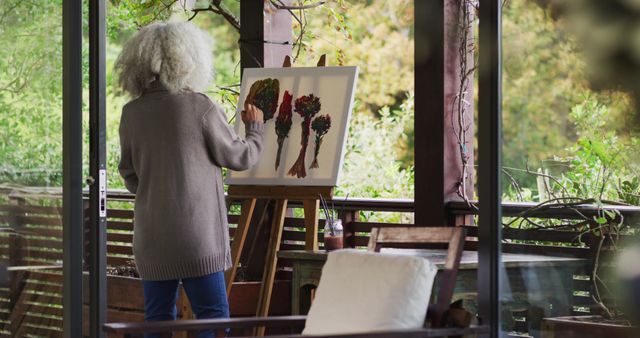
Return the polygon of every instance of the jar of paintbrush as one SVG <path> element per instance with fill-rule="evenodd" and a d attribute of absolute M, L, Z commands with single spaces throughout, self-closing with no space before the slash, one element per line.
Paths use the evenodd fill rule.
<path fill-rule="evenodd" d="M 339 219 L 326 220 L 324 231 L 324 244 L 325 250 L 329 251 L 343 248 L 343 230 L 342 221 Z"/>
<path fill-rule="evenodd" d="M 332 208 L 329 208 L 326 200 L 320 195 L 320 199 L 325 216 L 324 235 L 324 246 L 325 250 L 329 251 L 343 248 L 343 229 L 342 220 L 337 218 L 335 209 L 332 202 Z"/>

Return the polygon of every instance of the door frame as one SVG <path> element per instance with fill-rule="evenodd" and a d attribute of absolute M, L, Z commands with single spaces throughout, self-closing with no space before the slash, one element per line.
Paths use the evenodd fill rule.
<path fill-rule="evenodd" d="M 64 336 L 68 338 L 81 337 L 83 324 L 82 320 L 83 302 L 82 286 L 83 250 L 83 205 L 82 152 L 83 135 L 82 126 L 82 46 L 83 42 L 82 31 L 82 0 L 63 0 L 63 9 L 63 324 Z"/>

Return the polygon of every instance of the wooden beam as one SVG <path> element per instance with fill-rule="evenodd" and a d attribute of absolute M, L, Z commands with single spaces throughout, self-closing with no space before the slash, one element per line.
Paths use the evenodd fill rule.
<path fill-rule="evenodd" d="M 305 233 L 305 250 L 318 250 L 318 219 L 320 207 L 320 200 L 316 198 L 303 201 L 304 209 L 304 216 L 306 232 Z"/>
<path fill-rule="evenodd" d="M 280 67 L 285 56 L 291 55 L 292 49 L 292 16 L 289 11 L 276 9 L 267 2 L 260 0 L 244 0 L 240 2 L 240 14 L 241 20 L 240 37 L 241 59 L 241 68 L 268 67 Z M 284 5 L 290 5 L 292 0 L 283 0 Z"/>
<path fill-rule="evenodd" d="M 415 182 L 415 223 L 419 226 L 444 224 L 445 220 L 444 185 L 444 122 L 444 0 L 426 1 L 415 0 L 414 5 L 415 19 L 415 115 L 414 126 L 415 134 L 414 138 Z"/>
<path fill-rule="evenodd" d="M 248 68 L 262 67 L 264 63 L 264 52 L 263 48 L 264 34 L 264 18 L 263 14 L 264 10 L 264 1 L 260 0 L 245 0 L 240 2 L 240 18 L 241 22 L 240 35 L 240 40 L 241 70 Z"/>

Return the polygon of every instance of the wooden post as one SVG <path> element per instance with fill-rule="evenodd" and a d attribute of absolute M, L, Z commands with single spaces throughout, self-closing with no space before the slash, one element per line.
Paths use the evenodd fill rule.
<path fill-rule="evenodd" d="M 460 10 L 458 0 L 440 0 L 436 1 L 414 1 L 416 17 L 415 22 L 415 168 L 415 224 L 419 226 L 447 226 L 446 202 L 461 199 L 458 190 L 463 170 L 461 158 L 461 149 L 465 149 L 468 160 L 466 186 L 464 190 L 469 198 L 473 198 L 473 137 L 474 133 L 473 118 L 473 105 L 469 104 L 465 107 L 468 118 L 464 124 L 467 141 L 463 148 L 459 145 L 456 134 L 459 129 L 457 122 L 458 111 L 457 106 L 460 93 L 460 57 L 458 49 L 460 42 L 458 31 Z M 466 90 L 467 101 L 472 101 L 473 93 L 473 82 Z M 467 71 L 473 68 L 473 56 L 467 59 Z M 421 13 L 429 16 L 429 20 L 419 17 Z M 442 13 L 442 15 L 431 15 L 434 13 Z"/>
<path fill-rule="evenodd" d="M 266 67 L 280 67 L 283 58 L 287 55 L 291 55 L 292 49 L 292 17 L 290 12 L 286 10 L 277 10 L 270 3 L 260 0 L 245 0 L 240 2 L 240 14 L 241 24 L 240 35 L 241 57 L 241 68 Z M 293 0 L 283 0 L 282 3 L 289 6 Z"/>
<path fill-rule="evenodd" d="M 292 54 L 292 16 L 290 12 L 286 10 L 275 10 L 267 1 L 265 6 L 269 6 L 269 10 L 263 11 L 263 20 L 264 44 L 263 48 L 264 62 L 264 67 L 280 67 L 283 59 L 287 56 Z M 293 0 L 280 0 L 284 5 L 291 5 Z"/>
<path fill-rule="evenodd" d="M 474 36 L 471 23 L 466 32 L 461 29 L 462 15 L 467 15 L 470 20 L 475 13 L 468 1 L 446 0 L 444 9 L 444 119 L 445 123 L 443 127 L 445 131 L 444 168 L 445 173 L 455 173 L 455 176 L 445 178 L 444 193 L 445 202 L 461 199 L 457 191 L 463 171 L 462 160 L 462 148 L 467 159 L 467 180 L 463 191 L 470 200 L 474 198 L 473 180 L 474 176 L 474 106 L 473 102 L 474 84 L 473 70 L 474 66 Z M 463 132 L 467 142 L 461 146 L 456 135 L 460 130 L 458 115 L 460 107 L 464 110 Z M 462 43 L 466 45 L 466 55 L 460 55 Z M 465 57 L 465 69 L 461 69 L 461 57 Z M 464 12 L 462 6 L 469 6 L 468 11 Z M 468 76 L 462 75 L 471 72 Z M 465 83 L 461 84 L 464 79 Z"/>
<path fill-rule="evenodd" d="M 352 229 L 351 222 L 359 221 L 359 211 L 344 211 L 339 214 L 339 218 L 341 219 L 343 226 L 343 244 L 344 248 L 355 248 L 355 233 Z"/>
<path fill-rule="evenodd" d="M 263 67 L 264 61 L 264 52 L 263 48 L 264 34 L 264 19 L 263 15 L 264 9 L 264 1 L 260 0 L 246 0 L 240 2 L 240 18 L 241 24 L 239 46 L 240 44 L 241 70 L 246 68 Z"/>
<path fill-rule="evenodd" d="M 305 250 L 318 250 L 318 219 L 320 207 L 320 203 L 319 199 L 315 199 L 311 200 L 304 200 L 303 202 L 305 225 L 306 230 L 305 239 Z"/>

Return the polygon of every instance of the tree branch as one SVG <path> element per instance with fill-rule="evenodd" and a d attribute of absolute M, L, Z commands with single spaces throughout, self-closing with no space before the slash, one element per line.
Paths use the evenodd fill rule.
<path fill-rule="evenodd" d="M 210 5 L 206 8 L 195 8 L 190 11 L 194 14 L 187 20 L 191 21 L 201 12 L 207 11 L 215 13 L 220 15 L 239 32 L 241 27 L 239 19 L 234 16 L 230 11 L 223 7 L 220 0 L 211 0 Z"/>
<path fill-rule="evenodd" d="M 163 7 L 161 10 L 157 11 L 149 22 L 153 22 L 157 20 L 164 11 L 170 11 L 171 7 L 176 3 L 179 1 L 177 0 L 172 0 L 168 3 L 165 3 L 165 2 L 161 0 L 160 3 L 162 3 Z M 141 23 L 136 20 L 135 23 L 138 28 L 141 28 L 143 25 Z"/>
<path fill-rule="evenodd" d="M 270 0 L 270 2 L 275 8 L 285 10 L 302 10 L 309 9 L 321 6 L 325 4 L 327 0 L 322 0 L 311 4 L 305 5 L 294 6 L 288 5 L 283 4 L 281 1 Z"/>

